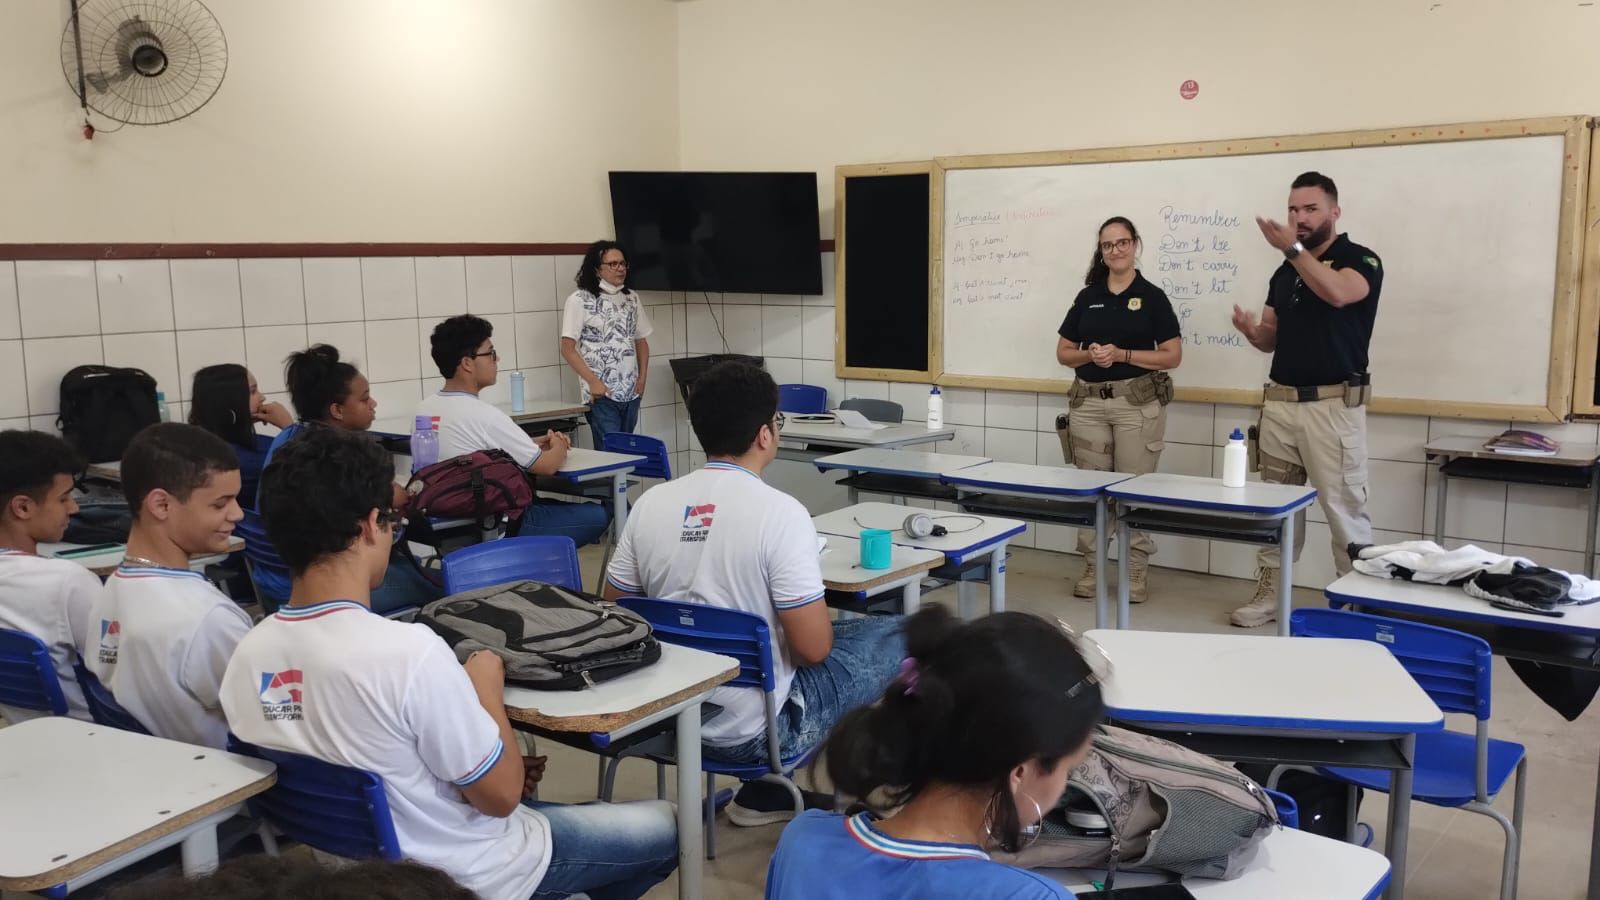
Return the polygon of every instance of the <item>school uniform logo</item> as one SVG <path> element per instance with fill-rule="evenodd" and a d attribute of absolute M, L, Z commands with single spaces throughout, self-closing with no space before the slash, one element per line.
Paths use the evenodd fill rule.
<path fill-rule="evenodd" d="M 1139 311 L 1142 307 L 1142 298 L 1134 297 L 1129 300 L 1127 307 L 1129 311 Z"/>
<path fill-rule="evenodd" d="M 100 643 L 98 653 L 98 661 L 103 664 L 113 664 L 117 663 L 120 638 L 120 625 L 117 620 L 101 619 L 100 624 Z"/>
<path fill-rule="evenodd" d="M 683 529 L 680 540 L 685 543 L 704 542 L 711 526 L 716 508 L 714 504 L 702 504 L 686 506 L 683 521 Z"/>
<path fill-rule="evenodd" d="M 303 676 L 301 670 L 291 669 L 278 672 L 266 672 L 261 674 L 261 687 L 259 693 L 264 718 L 269 721 L 303 720 L 302 699 Z"/>

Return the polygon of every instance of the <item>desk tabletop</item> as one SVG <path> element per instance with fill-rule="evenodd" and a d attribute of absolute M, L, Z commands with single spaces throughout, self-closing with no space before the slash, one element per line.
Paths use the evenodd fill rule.
<path fill-rule="evenodd" d="M 1406 611 L 1505 627 L 1567 634 L 1590 638 L 1600 638 L 1600 603 L 1565 607 L 1563 617 L 1556 618 L 1494 607 L 1486 601 L 1472 597 L 1459 587 L 1425 584 L 1379 578 L 1352 571 L 1341 577 L 1324 590 L 1330 601 L 1383 609 Z"/>
<path fill-rule="evenodd" d="M 600 476 L 630 471 L 647 460 L 643 456 L 616 453 L 576 447 L 571 447 L 568 451 L 565 459 L 557 474 L 573 481 L 582 481 Z"/>
<path fill-rule="evenodd" d="M 1027 525 L 1021 521 L 997 516 L 945 513 L 879 502 L 857 503 L 813 518 L 814 525 L 820 534 L 856 538 L 864 528 L 883 528 L 891 531 L 891 541 L 897 545 L 939 551 L 952 563 L 963 563 L 966 558 L 985 552 L 992 546 L 1021 533 Z M 951 529 L 951 533 L 941 537 L 911 538 L 900 528 L 907 516 L 917 512 L 927 512 L 938 523 Z"/>
<path fill-rule="evenodd" d="M 584 690 L 564 691 L 540 691 L 508 685 L 504 695 L 508 718 L 553 731 L 584 733 L 613 733 L 626 726 L 705 692 L 736 677 L 739 663 L 733 658 L 662 642 L 660 659 L 655 663 Z"/>
<path fill-rule="evenodd" d="M 1428 441 L 1424 448 L 1426 455 L 1453 458 L 1459 457 L 1574 467 L 1592 466 L 1600 459 L 1600 445 L 1595 444 L 1562 442 L 1559 451 L 1549 456 L 1493 452 L 1484 446 L 1488 439 L 1481 436 L 1447 436 Z"/>
<path fill-rule="evenodd" d="M 62 717 L 43 717 L 0 728 L 0 835 L 0 889 L 29 890 L 50 886 L 75 877 L 134 848 L 225 809 L 267 789 L 276 781 L 275 767 L 269 762 Z"/>
<path fill-rule="evenodd" d="M 588 412 L 588 406 L 556 398 L 528 398 L 525 402 L 523 412 L 513 413 L 509 401 L 493 403 L 495 407 L 510 416 L 515 423 L 521 424 L 582 415 Z M 407 438 L 414 432 L 415 415 L 400 416 L 385 416 L 374 421 L 369 431 L 378 436 L 392 438 Z"/>
<path fill-rule="evenodd" d="M 1308 486 L 1283 485 L 1260 482 L 1248 482 L 1242 488 L 1225 488 L 1219 478 L 1156 473 L 1140 475 L 1106 487 L 1106 493 L 1137 507 L 1142 504 L 1180 507 L 1222 514 L 1235 513 L 1279 517 L 1309 505 L 1317 496 L 1316 490 Z"/>
<path fill-rule="evenodd" d="M 1053 466 L 1000 462 L 989 463 L 942 474 L 942 480 L 947 484 L 988 490 L 1047 496 L 1092 497 L 1102 493 L 1108 486 L 1129 480 L 1135 476 L 1118 473 Z"/>
<path fill-rule="evenodd" d="M 70 561 L 77 562 L 97 575 L 107 578 L 121 563 L 125 555 L 125 546 L 120 544 L 103 552 L 85 556 L 69 557 Z M 81 548 L 89 545 L 64 543 L 43 543 L 38 545 L 38 556 L 55 556 L 62 552 Z M 199 554 L 191 557 L 190 568 L 202 572 L 206 566 L 222 562 L 227 558 L 227 554 Z M 236 535 L 229 535 L 229 554 L 243 550 L 245 545 L 244 539 Z"/>
<path fill-rule="evenodd" d="M 867 569 L 860 566 L 860 540 L 854 537 L 832 535 L 824 537 L 828 545 L 822 550 L 820 558 L 824 586 L 831 590 L 857 592 L 870 590 L 936 568 L 944 562 L 944 555 L 938 551 L 898 545 L 892 545 L 890 564 L 886 569 Z"/>
<path fill-rule="evenodd" d="M 904 423 L 875 429 L 846 427 L 833 422 L 786 421 L 779 440 L 790 442 L 811 442 L 839 446 L 862 447 L 895 447 L 952 440 L 956 434 L 952 428 L 929 429 L 922 423 Z"/>
<path fill-rule="evenodd" d="M 990 462 L 987 457 L 940 454 L 931 452 L 880 448 L 864 448 L 818 458 L 814 463 L 819 470 L 843 470 L 933 478 Z"/>
<path fill-rule="evenodd" d="M 1222 726 L 1260 733 L 1300 732 L 1401 734 L 1441 730 L 1443 713 L 1385 647 L 1375 642 L 1337 639 L 1096 629 L 1087 634 L 1104 648 L 1114 668 L 1102 690 L 1109 714 L 1116 719 L 1143 724 L 1163 723 Z"/>
<path fill-rule="evenodd" d="M 1297 900 L 1373 900 L 1388 883 L 1391 869 L 1387 859 L 1376 851 L 1296 829 L 1280 828 L 1270 832 L 1254 850 L 1240 876 L 1227 881 L 1187 876 L 1180 881 L 1197 900 L 1261 900 L 1265 898 L 1293 898 Z M 1088 891 L 1090 880 L 1099 880 L 1103 873 L 1072 869 L 1040 869 L 1041 874 L 1077 891 Z M 1164 883 L 1165 877 L 1158 875 L 1128 873 L 1118 875 L 1117 887 Z"/>

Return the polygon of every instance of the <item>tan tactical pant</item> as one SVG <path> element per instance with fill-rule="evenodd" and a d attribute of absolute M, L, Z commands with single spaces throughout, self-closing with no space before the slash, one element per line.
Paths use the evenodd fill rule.
<path fill-rule="evenodd" d="M 1331 531 L 1334 564 L 1340 576 L 1353 569 L 1347 549 L 1350 543 L 1371 543 L 1371 523 L 1367 512 L 1368 486 L 1365 407 L 1347 407 L 1341 397 L 1309 402 L 1266 401 L 1262 411 L 1259 432 L 1260 469 L 1262 481 L 1314 486 Z M 1298 562 L 1304 545 L 1306 516 L 1303 511 L 1296 516 L 1293 557 Z M 1280 567 L 1281 548 L 1264 548 L 1258 552 L 1258 565 L 1268 568 Z"/>
<path fill-rule="evenodd" d="M 1069 432 L 1074 464 L 1081 469 L 1116 472 L 1133 475 L 1155 472 L 1164 445 L 1166 409 L 1155 400 L 1141 406 L 1132 404 L 1126 397 L 1101 398 L 1091 395 L 1078 407 L 1069 411 Z M 1135 531 L 1130 534 L 1131 554 L 1146 556 L 1156 553 L 1155 544 L 1145 532 Z M 1094 531 L 1090 528 L 1079 529 L 1077 548 L 1092 560 L 1094 551 Z M 1108 537 L 1114 538 L 1115 519 L 1108 518 Z"/>

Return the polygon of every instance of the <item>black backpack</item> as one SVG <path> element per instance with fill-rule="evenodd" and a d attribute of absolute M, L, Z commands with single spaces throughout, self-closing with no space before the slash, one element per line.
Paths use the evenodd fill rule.
<path fill-rule="evenodd" d="M 71 369 L 61 380 L 58 426 L 67 442 L 90 463 L 118 461 L 135 434 L 160 420 L 156 399 L 156 380 L 138 368 L 122 368 L 99 365 L 83 365 Z"/>

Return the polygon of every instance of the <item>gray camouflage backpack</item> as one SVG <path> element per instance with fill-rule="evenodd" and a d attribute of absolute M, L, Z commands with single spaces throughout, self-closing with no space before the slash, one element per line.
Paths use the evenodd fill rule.
<path fill-rule="evenodd" d="M 586 688 L 658 661 L 662 652 L 649 623 L 633 613 L 583 593 L 536 581 L 522 581 L 458 593 L 425 605 L 417 617 L 443 637 L 461 660 L 478 650 L 492 650 L 504 660 L 506 682 L 541 690 L 569 690 Z"/>
<path fill-rule="evenodd" d="M 1103 724 L 1094 736 L 1089 758 L 1072 772 L 1061 803 L 1045 815 L 1037 842 L 1002 861 L 1029 868 L 1044 867 L 1152 870 L 1224 880 L 1238 875 L 1255 847 L 1279 821 L 1275 805 L 1256 783 L 1231 765 L 1158 738 Z M 1067 805 L 1086 801 L 1098 810 L 1110 829 L 1076 826 L 1068 822 Z"/>

